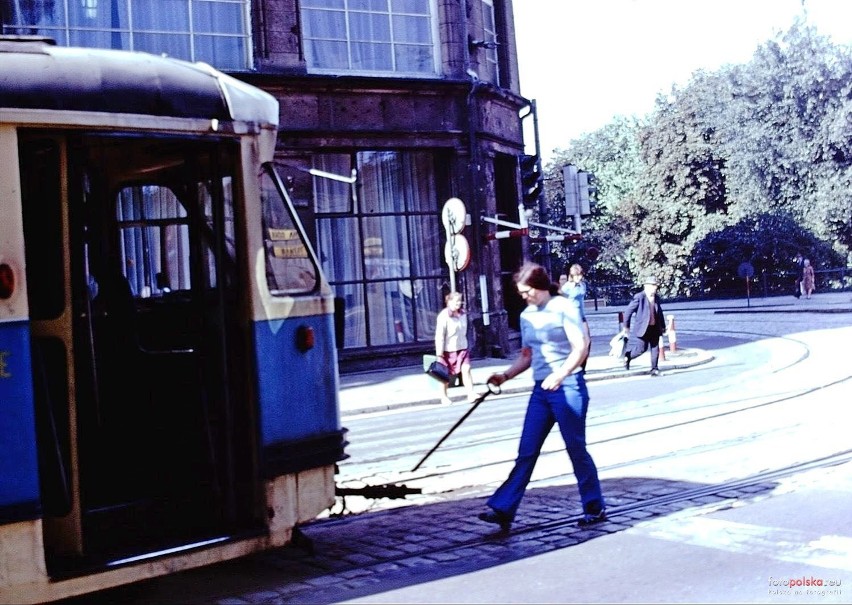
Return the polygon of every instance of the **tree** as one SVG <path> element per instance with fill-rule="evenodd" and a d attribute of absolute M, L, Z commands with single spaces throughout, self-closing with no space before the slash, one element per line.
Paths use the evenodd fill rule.
<path fill-rule="evenodd" d="M 841 263 L 852 247 L 852 98 L 852 49 L 835 45 L 799 20 L 785 33 L 758 47 L 750 63 L 724 67 L 715 72 L 697 71 L 686 84 L 658 97 L 653 113 L 642 119 L 618 119 L 601 129 L 571 142 L 567 149 L 557 149 L 557 158 L 548 168 L 551 181 L 568 161 L 597 174 L 600 202 L 584 225 L 585 240 L 601 248 L 599 268 L 608 279 L 627 281 L 652 271 L 663 281 L 668 295 L 693 291 L 696 276 L 720 271 L 719 281 L 736 269 L 727 262 L 764 258 L 781 264 L 791 246 L 772 239 L 783 232 L 795 248 Z M 548 213 L 555 213 L 565 205 L 561 188 L 550 188 Z M 824 251 L 832 247 L 839 256 Z"/>
<path fill-rule="evenodd" d="M 791 261 L 797 253 L 801 253 L 817 266 L 835 266 L 843 259 L 831 246 L 800 225 L 790 214 L 771 213 L 747 217 L 723 229 L 709 234 L 695 245 L 690 261 L 689 276 L 684 285 L 685 295 L 705 294 L 727 290 L 739 278 L 738 269 L 742 263 L 747 262 L 753 266 L 756 275 L 766 276 L 765 282 L 769 291 L 785 293 L 789 291 L 790 280 L 785 275 L 795 269 Z"/>
<path fill-rule="evenodd" d="M 563 265 L 586 258 L 586 248 L 593 247 L 599 251 L 594 268 L 597 281 L 604 283 L 623 282 L 630 279 L 627 258 L 626 229 L 618 229 L 616 218 L 621 201 L 634 191 L 641 166 L 637 134 L 642 124 L 638 118 L 620 116 L 602 128 L 572 141 L 569 149 L 558 149 L 554 158 L 547 166 L 545 172 L 552 185 L 547 199 L 548 219 L 551 223 L 571 228 L 572 224 L 564 212 L 565 199 L 562 184 L 562 167 L 567 164 L 573 164 L 595 175 L 598 189 L 596 199 L 591 209 L 591 216 L 584 219 L 582 228 L 584 240 L 575 246 L 554 246 L 554 253 Z"/>
<path fill-rule="evenodd" d="M 791 213 L 797 221 L 821 237 L 835 239 L 848 249 L 851 245 L 849 222 L 852 200 L 849 185 L 852 154 L 852 126 L 849 122 L 852 93 L 852 53 L 848 47 L 838 46 L 798 20 L 784 35 L 759 47 L 752 61 L 730 72 L 732 95 L 730 110 L 731 119 L 724 141 L 730 196 L 736 200 L 740 217 L 777 211 Z"/>

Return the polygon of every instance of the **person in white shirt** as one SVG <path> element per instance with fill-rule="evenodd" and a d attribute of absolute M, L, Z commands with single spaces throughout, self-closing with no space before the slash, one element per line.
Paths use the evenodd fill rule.
<path fill-rule="evenodd" d="M 526 262 L 515 276 L 517 291 L 528 305 L 520 314 L 521 336 L 521 353 L 508 369 L 491 375 L 486 382 L 499 386 L 531 368 L 534 386 L 529 400 L 514 466 L 507 478 L 487 501 L 488 510 L 477 515 L 480 520 L 499 525 L 505 532 L 511 527 L 546 439 L 554 425 L 558 425 L 572 466 L 583 509 L 578 525 L 583 527 L 607 521 L 607 517 L 597 469 L 586 445 L 586 421 L 589 404 L 589 395 L 582 366 L 588 347 L 588 342 L 577 306 L 562 296 L 557 295 L 558 290 L 542 266 Z"/>

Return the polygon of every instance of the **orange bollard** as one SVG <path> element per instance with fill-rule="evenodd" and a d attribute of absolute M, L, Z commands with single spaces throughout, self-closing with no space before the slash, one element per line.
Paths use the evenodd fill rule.
<path fill-rule="evenodd" d="M 661 342 L 658 348 L 659 353 L 658 354 L 658 361 L 664 361 L 666 360 L 665 351 L 665 347 Z M 662 335 L 661 337 L 661 341 L 662 339 Z"/>
<path fill-rule="evenodd" d="M 677 346 L 676 334 L 675 325 L 675 319 L 673 314 L 667 315 L 667 334 L 669 345 L 669 349 L 672 353 L 676 352 Z"/>

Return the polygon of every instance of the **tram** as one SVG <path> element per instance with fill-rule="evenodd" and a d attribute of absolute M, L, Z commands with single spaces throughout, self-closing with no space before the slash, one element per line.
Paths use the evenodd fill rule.
<path fill-rule="evenodd" d="M 334 504 L 336 463 L 347 456 L 339 409 L 333 295 L 273 162 L 280 108 L 273 96 L 207 66 L 136 52 L 58 47 L 47 38 L 0 37 L 0 439 L 0 603 L 48 602 L 242 556 L 291 542 L 298 526 Z"/>

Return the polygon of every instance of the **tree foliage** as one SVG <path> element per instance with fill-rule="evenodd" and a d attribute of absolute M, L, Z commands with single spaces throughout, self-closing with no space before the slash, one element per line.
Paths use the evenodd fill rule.
<path fill-rule="evenodd" d="M 852 49 L 835 44 L 799 19 L 788 31 L 758 47 L 749 63 L 725 66 L 715 72 L 697 71 L 687 84 L 657 98 L 653 112 L 642 119 L 617 117 L 611 124 L 571 142 L 546 169 L 551 182 L 561 178 L 561 166 L 570 162 L 597 175 L 600 197 L 590 220 L 583 222 L 584 241 L 600 246 L 599 270 L 613 280 L 630 281 L 652 270 L 663 280 L 669 294 L 685 293 L 694 288 L 696 272 L 729 276 L 734 260 L 752 259 L 768 269 L 800 251 L 818 264 L 847 261 L 852 244 Z M 555 215 L 565 196 L 550 186 L 548 211 Z M 570 258 L 571 250 L 557 252 Z"/>

